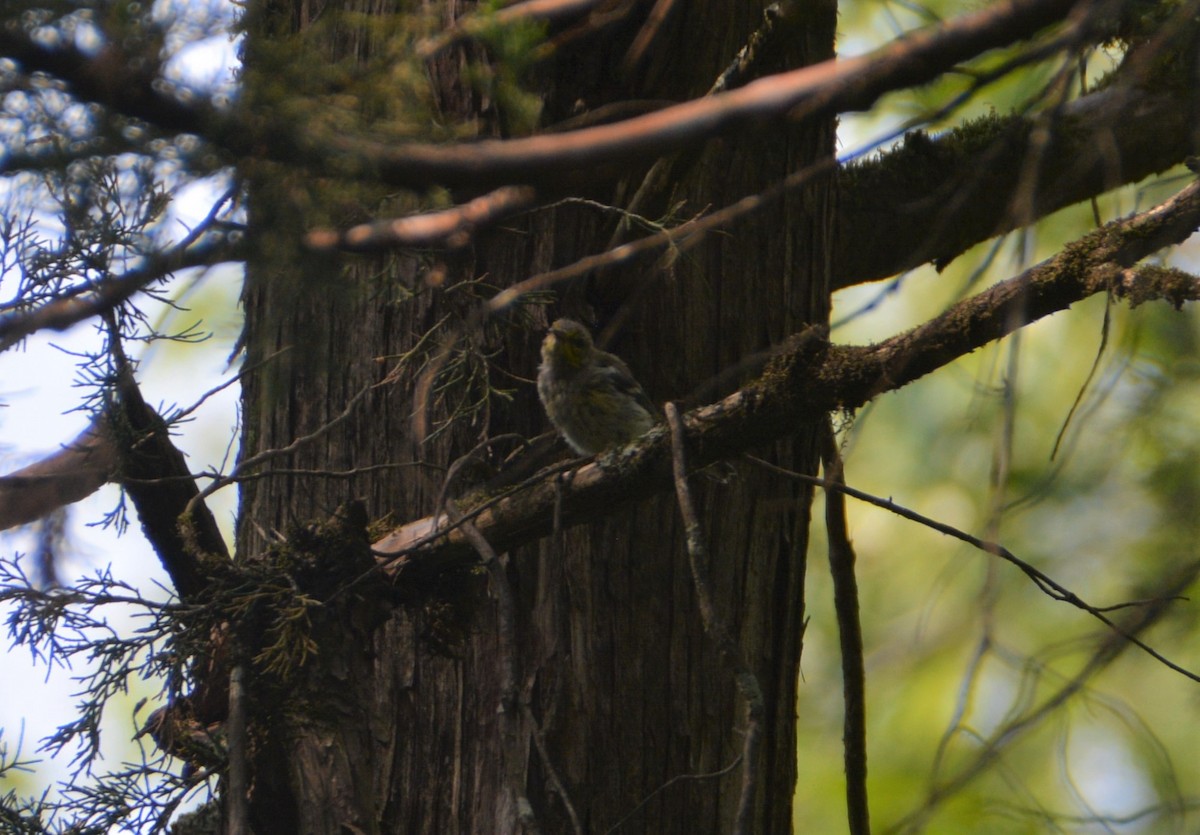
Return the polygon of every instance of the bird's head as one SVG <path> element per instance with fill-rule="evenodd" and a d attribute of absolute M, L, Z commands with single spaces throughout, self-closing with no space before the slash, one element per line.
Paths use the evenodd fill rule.
<path fill-rule="evenodd" d="M 553 323 L 543 341 L 541 350 L 543 362 L 560 364 L 572 368 L 579 368 L 588 361 L 594 348 L 591 336 L 586 327 L 572 319 L 560 318 Z"/>

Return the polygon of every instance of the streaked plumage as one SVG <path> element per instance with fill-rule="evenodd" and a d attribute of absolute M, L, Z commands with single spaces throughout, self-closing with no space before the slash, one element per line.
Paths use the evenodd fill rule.
<path fill-rule="evenodd" d="M 568 319 L 559 319 L 552 324 L 542 344 L 542 361 L 538 375 L 538 393 L 551 422 L 574 450 L 582 454 L 593 454 L 633 440 L 645 433 L 657 422 L 657 411 L 624 362 L 614 355 L 597 349 L 587 329 L 578 322 Z"/>

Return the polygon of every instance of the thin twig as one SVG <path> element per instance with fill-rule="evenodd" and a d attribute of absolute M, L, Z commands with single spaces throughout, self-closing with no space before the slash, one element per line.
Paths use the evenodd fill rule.
<path fill-rule="evenodd" d="M 341 413 L 331 419 L 310 433 L 296 438 L 286 446 L 265 450 L 243 460 L 236 465 L 229 475 L 216 479 L 192 498 L 184 512 L 190 512 L 199 503 L 220 489 L 239 480 L 246 470 L 276 458 L 288 455 L 328 434 L 334 428 L 349 419 L 359 404 L 376 388 L 378 384 L 366 385 L 351 398 Z"/>
<path fill-rule="evenodd" d="M 587 275 L 603 267 L 612 267 L 671 248 L 683 252 L 702 241 L 704 233 L 724 226 L 765 206 L 789 193 L 837 170 L 837 161 L 829 156 L 811 164 L 758 193 L 748 195 L 706 216 L 690 220 L 672 228 L 626 243 L 611 247 L 600 253 L 585 257 L 563 267 L 532 276 L 499 292 L 486 302 L 483 313 L 489 315 L 505 310 L 530 293 L 539 292 L 557 284 Z"/>
<path fill-rule="evenodd" d="M 1089 391 L 1092 383 L 1099 369 L 1106 349 L 1111 328 L 1111 319 L 1113 303 L 1112 295 L 1110 292 L 1106 297 L 1104 312 L 1100 332 L 1100 341 L 1095 353 L 1091 367 L 1085 379 L 1077 392 L 1074 400 L 1056 436 L 1049 458 L 1054 461 L 1075 415 L 1085 396 Z"/>
<path fill-rule="evenodd" d="M 673 402 L 667 402 L 664 407 L 671 434 L 672 461 L 676 493 L 681 514 L 685 523 L 687 553 L 704 629 L 715 642 L 724 662 L 731 667 L 736 685 L 746 702 L 746 722 L 741 759 L 743 764 L 742 783 L 738 807 L 732 831 L 733 835 L 749 835 L 751 829 L 759 766 L 758 756 L 765 713 L 764 697 L 756 676 L 742 654 L 730 631 L 717 614 L 708 581 L 703 572 L 702 562 L 707 563 L 707 550 L 688 486 L 686 461 L 683 443 L 684 431 L 678 409 Z"/>
<path fill-rule="evenodd" d="M 690 780 L 696 781 L 720 778 L 728 774 L 742 762 L 742 757 L 740 754 L 727 766 L 716 771 L 696 774 L 679 774 L 666 781 L 647 795 L 628 813 L 607 830 L 603 835 L 612 835 L 656 797 L 678 782 Z"/>
<path fill-rule="evenodd" d="M 834 604 L 839 632 L 843 679 L 844 723 L 843 741 L 846 783 L 847 820 L 851 835 L 869 835 L 870 830 L 867 785 L 866 713 L 865 702 L 865 671 L 858 591 L 855 569 L 856 556 L 849 538 L 844 494 L 837 490 L 826 490 L 825 515 Z M 844 486 L 844 467 L 831 424 L 827 419 L 822 429 L 822 455 L 827 480 Z"/>
<path fill-rule="evenodd" d="M 1129 602 L 1110 607 L 1099 607 L 1091 605 L 1035 567 L 1021 559 L 1000 544 L 980 539 L 951 526 L 920 514 L 893 502 L 829 480 L 791 471 L 747 454 L 748 460 L 782 475 L 831 490 L 837 491 L 886 510 L 969 544 L 980 550 L 1009 562 L 1027 575 L 1041 591 L 1052 599 L 1067 603 L 1090 614 L 1118 635 L 1124 638 L 1172 670 L 1194 681 L 1200 682 L 1199 675 L 1171 661 L 1106 616 L 1105 612 L 1130 606 Z M 1164 602 L 1155 598 L 1151 603 L 1156 604 Z"/>
<path fill-rule="evenodd" d="M 250 374 L 255 372 L 291 349 L 291 345 L 276 351 L 259 361 L 242 368 L 231 378 L 222 382 L 206 391 L 193 403 L 188 407 L 177 410 L 164 420 L 169 424 L 177 423 L 195 411 L 211 397 L 242 380 Z"/>
<path fill-rule="evenodd" d="M 1084 689 L 1086 683 L 1110 665 L 1132 644 L 1140 645 L 1137 641 L 1121 640 L 1130 634 L 1146 631 L 1166 613 L 1168 600 L 1176 599 L 1194 583 L 1200 574 L 1200 562 L 1193 562 L 1182 567 L 1161 586 L 1162 594 L 1155 598 L 1155 603 L 1135 613 L 1126 627 L 1107 637 L 1096 649 L 1082 669 L 1037 706 L 1001 725 L 979 745 L 972 759 L 961 767 L 959 772 L 947 781 L 931 788 L 923 802 L 913 811 L 892 826 L 888 831 L 894 833 L 914 833 L 925 830 L 923 824 L 936 808 L 962 790 L 999 758 L 1001 753 L 1015 744 L 1029 731 L 1042 726 L 1043 720 Z"/>

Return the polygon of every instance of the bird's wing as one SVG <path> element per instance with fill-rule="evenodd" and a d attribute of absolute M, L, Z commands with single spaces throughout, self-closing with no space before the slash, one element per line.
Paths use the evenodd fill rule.
<path fill-rule="evenodd" d="M 598 352 L 597 365 L 604 380 L 617 391 L 631 397 L 651 415 L 658 415 L 660 410 L 655 406 L 623 360 L 612 354 L 605 352 Z"/>

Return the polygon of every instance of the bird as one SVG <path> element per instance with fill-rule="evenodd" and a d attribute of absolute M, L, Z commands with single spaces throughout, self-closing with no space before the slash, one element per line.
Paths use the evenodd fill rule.
<path fill-rule="evenodd" d="M 573 450 L 581 455 L 592 455 L 629 442 L 643 435 L 659 421 L 659 412 L 624 362 L 619 357 L 596 348 L 587 327 L 572 319 L 560 318 L 551 325 L 542 343 L 537 383 L 539 397 L 552 424 Z"/>

